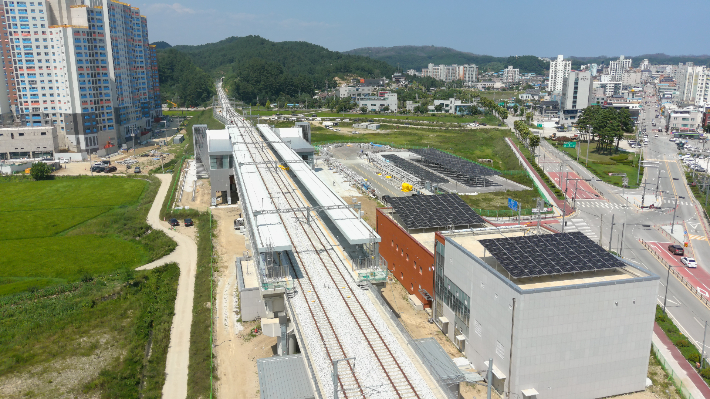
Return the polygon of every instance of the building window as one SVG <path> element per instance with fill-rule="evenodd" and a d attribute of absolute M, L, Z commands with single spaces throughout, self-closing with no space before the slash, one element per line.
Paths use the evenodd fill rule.
<path fill-rule="evenodd" d="M 482 326 L 478 321 L 474 319 L 474 326 L 476 334 L 480 337 L 482 336 Z"/>
<path fill-rule="evenodd" d="M 401 277 L 400 277 L 403 281 L 403 272 L 401 272 Z"/>
<path fill-rule="evenodd" d="M 394 243 L 392 239 L 391 244 L 391 246 L 394 246 Z"/>
<path fill-rule="evenodd" d="M 419 267 L 419 274 L 422 275 L 423 271 L 421 267 Z"/>

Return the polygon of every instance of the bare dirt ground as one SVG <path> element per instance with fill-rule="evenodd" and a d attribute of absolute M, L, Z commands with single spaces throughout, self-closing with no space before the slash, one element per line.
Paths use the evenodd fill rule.
<path fill-rule="evenodd" d="M 251 334 L 251 330 L 261 323 L 255 321 L 242 323 L 239 313 L 235 258 L 242 255 L 246 248 L 244 236 L 233 229 L 233 220 L 239 217 L 242 208 L 234 207 L 216 207 L 212 211 L 218 226 L 214 243 L 219 259 L 215 276 L 218 281 L 216 290 L 215 351 L 215 360 L 218 377 L 216 388 L 218 398 L 253 398 L 259 396 L 259 386 L 256 365 L 256 359 L 273 356 L 277 339 L 259 334 Z"/>
<path fill-rule="evenodd" d="M 210 206 L 210 183 L 209 179 L 198 179 L 196 183 L 195 201 L 192 201 L 192 195 L 187 193 L 184 194 L 181 201 L 179 201 L 178 206 L 187 207 L 191 209 L 196 209 L 200 211 L 206 211 Z"/>
<path fill-rule="evenodd" d="M 361 196 L 345 196 L 347 197 L 342 197 L 348 204 L 352 204 L 353 197 L 358 203 L 359 201 L 362 205 L 362 211 L 364 211 L 364 215 L 363 218 L 372 228 L 376 230 L 376 210 L 378 205 L 376 200 L 369 197 Z"/>
<path fill-rule="evenodd" d="M 115 338 L 109 334 L 97 332 L 98 333 L 90 338 L 82 338 L 83 345 L 88 348 L 96 347 L 88 356 L 75 356 L 57 360 L 50 363 L 36 366 L 24 372 L 3 376 L 0 380 L 0 397 L 9 399 L 30 398 L 63 398 L 91 399 L 100 397 L 98 393 L 87 395 L 82 392 L 82 386 L 98 376 L 99 372 L 107 367 L 117 357 L 121 355 L 122 351 L 115 342 Z"/>

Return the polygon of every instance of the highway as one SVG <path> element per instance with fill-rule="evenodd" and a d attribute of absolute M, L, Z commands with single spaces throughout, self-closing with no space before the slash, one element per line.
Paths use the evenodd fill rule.
<path fill-rule="evenodd" d="M 657 127 L 663 125 L 655 115 L 660 114 L 658 100 L 653 85 L 647 84 L 645 88 L 643 107 L 638 120 L 639 131 L 648 131 L 649 145 L 643 148 L 644 160 L 655 163 L 646 167 L 643 180 L 646 184 L 645 205 L 652 203 L 658 186 L 661 209 L 640 209 L 632 200 L 643 197 L 643 189 L 623 189 L 602 182 L 581 165 L 560 152 L 543 140 L 541 146 L 545 159 L 549 163 L 564 161 L 562 172 L 575 172 L 585 179 L 593 179 L 593 186 L 606 200 L 593 200 L 577 201 L 576 214 L 566 220 L 566 231 L 581 231 L 611 250 L 661 276 L 657 300 L 662 307 L 666 293 L 666 279 L 668 283 L 667 311 L 685 335 L 691 338 L 698 348 L 702 346 L 705 322 L 710 320 L 710 310 L 676 278 L 668 273 L 668 269 L 640 243 L 638 239 L 665 244 L 670 240 L 652 226 L 672 224 L 675 200 L 678 196 L 678 207 L 675 217 L 676 224 L 685 222 L 689 230 L 691 245 L 698 263 L 698 269 L 690 271 L 679 265 L 674 270 L 684 269 L 683 274 L 692 274 L 699 289 L 707 295 L 709 290 L 703 290 L 703 283 L 710 275 L 710 246 L 697 209 L 693 204 L 683 174 L 683 167 L 678 161 L 677 150 L 669 135 L 661 132 L 655 138 L 652 123 L 655 118 Z M 684 229 L 684 224 L 678 224 L 674 229 Z M 706 359 L 710 344 L 706 342 Z M 629 180 L 633 181 L 637 176 L 629 176 Z M 560 171 L 556 166 L 549 170 Z"/>

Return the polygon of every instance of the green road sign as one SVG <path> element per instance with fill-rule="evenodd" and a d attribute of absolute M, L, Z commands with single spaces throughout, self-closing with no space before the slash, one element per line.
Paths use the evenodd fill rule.
<path fill-rule="evenodd" d="M 565 142 L 563 146 L 565 147 L 563 148 L 576 148 L 576 142 L 572 142 L 574 141 L 570 142 Z"/>

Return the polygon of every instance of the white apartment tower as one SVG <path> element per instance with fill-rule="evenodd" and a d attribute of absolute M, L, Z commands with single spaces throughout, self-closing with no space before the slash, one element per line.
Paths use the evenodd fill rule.
<path fill-rule="evenodd" d="M 558 55 L 556 60 L 550 62 L 550 71 L 548 87 L 549 91 L 553 93 L 561 93 L 565 80 L 569 74 L 571 70 L 571 61 L 566 61 L 563 59 L 563 55 Z"/>
<path fill-rule="evenodd" d="M 612 77 L 614 81 L 621 81 L 624 72 L 631 68 L 632 59 L 626 59 L 622 54 L 619 59 L 620 60 L 614 61 L 610 61 L 609 73 Z"/>
<path fill-rule="evenodd" d="M 154 50 L 149 47 L 146 18 L 140 15 L 138 8 L 112 0 L 46 0 L 42 1 L 6 1 L 2 14 L 7 30 L 6 36 L 0 34 L 0 39 L 11 50 L 3 59 L 7 90 L 0 87 L 0 112 L 4 112 L 5 93 L 16 122 L 28 126 L 55 125 L 58 134 L 60 148 L 84 152 L 96 152 L 118 146 L 132 138 L 126 133 L 146 134 L 154 119 L 160 115 L 160 106 Z"/>
<path fill-rule="evenodd" d="M 465 83 L 477 82 L 477 66 L 474 64 L 454 65 L 436 65 L 429 63 L 427 68 L 422 69 L 421 76 L 427 76 L 447 82 L 450 82 L 456 80 L 461 80 Z"/>
<path fill-rule="evenodd" d="M 502 79 L 503 82 L 508 83 L 514 83 L 519 81 L 520 80 L 520 76 L 519 69 L 514 69 L 513 66 L 508 66 L 507 68 L 503 70 Z"/>
<path fill-rule="evenodd" d="M 704 66 L 696 66 L 691 62 L 684 64 L 680 63 L 675 71 L 675 78 L 679 95 L 678 98 L 682 103 L 690 103 L 701 106 L 710 103 L 710 69 Z"/>

